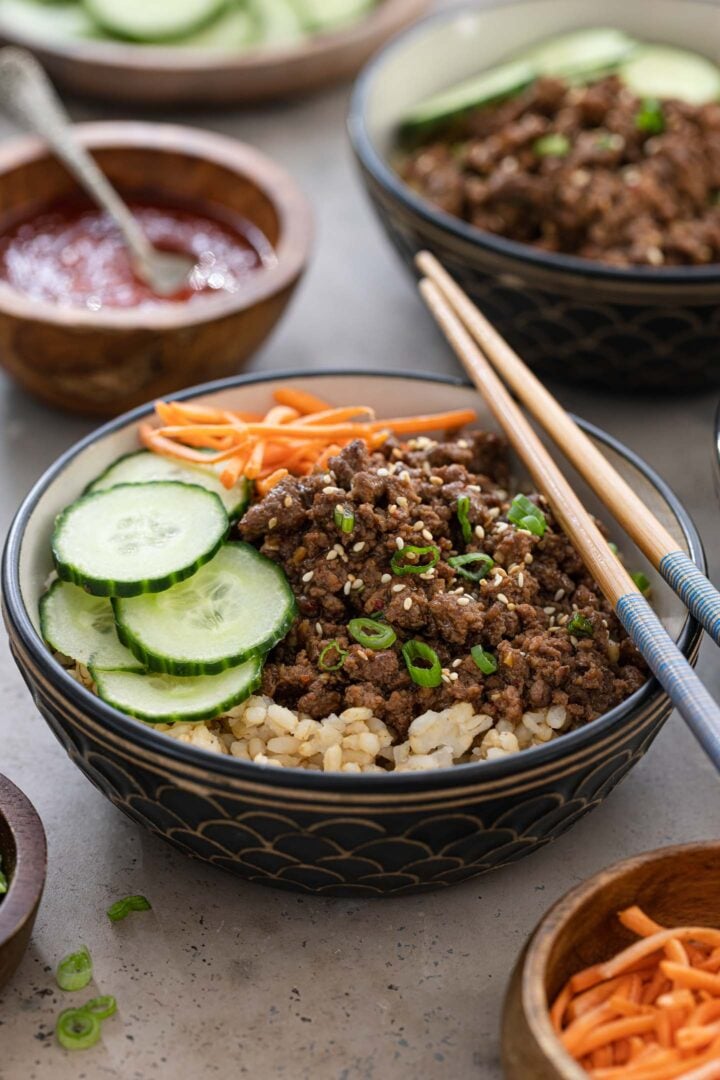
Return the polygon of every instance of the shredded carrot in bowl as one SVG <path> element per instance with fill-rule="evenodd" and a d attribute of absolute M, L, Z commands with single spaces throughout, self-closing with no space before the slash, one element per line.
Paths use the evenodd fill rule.
<path fill-rule="evenodd" d="M 264 416 L 179 402 L 157 402 L 155 408 L 160 427 L 144 422 L 139 427 L 140 440 L 148 449 L 165 456 L 204 465 L 223 465 L 219 478 L 228 489 L 243 475 L 256 481 L 259 494 L 265 494 L 288 474 L 301 476 L 325 467 L 327 460 L 354 439 L 363 439 L 370 449 L 377 449 L 392 434 L 419 434 L 429 431 L 455 430 L 476 420 L 474 409 L 462 409 L 436 414 L 377 420 L 373 409 L 363 405 L 335 407 L 307 392 L 282 386 L 274 392 L 275 403 Z"/>
<path fill-rule="evenodd" d="M 596 1080 L 720 1080 L 720 930 L 707 927 L 662 928 L 636 905 L 618 913 L 621 924 L 640 939 L 607 961 L 587 967 L 570 978 L 553 1003 L 550 1012 L 551 1023 L 568 1053 Z"/>

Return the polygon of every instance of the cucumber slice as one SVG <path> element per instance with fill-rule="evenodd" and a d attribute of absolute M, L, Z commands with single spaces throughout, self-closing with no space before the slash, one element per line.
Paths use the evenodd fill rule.
<path fill-rule="evenodd" d="M 638 47 L 637 42 L 622 31 L 612 28 L 593 28 L 571 32 L 538 44 L 519 54 L 518 59 L 528 62 L 534 69 L 537 75 L 547 75 L 560 78 L 606 72 L 615 68 L 632 55 Z"/>
<path fill-rule="evenodd" d="M 107 32 L 126 39 L 150 43 L 181 38 L 199 30 L 218 16 L 226 5 L 226 0 L 84 0 L 85 8 L 92 18 Z"/>
<path fill-rule="evenodd" d="M 305 36 L 300 17 L 291 0 L 249 0 L 248 6 L 251 14 L 258 24 L 260 39 L 264 45 L 281 45 L 299 41 Z"/>
<path fill-rule="evenodd" d="M 95 24 L 88 15 L 77 3 L 47 3 L 42 0 L 0 0 L 0 24 L 18 34 L 37 41 L 63 41 L 75 38 L 91 38 L 96 32 Z"/>
<path fill-rule="evenodd" d="M 165 480 L 196 484 L 218 495 L 232 521 L 238 518 L 244 513 L 250 500 L 251 484 L 244 476 L 230 489 L 225 488 L 213 467 L 195 466 L 164 457 L 146 450 L 139 450 L 128 454 L 118 459 L 86 488 L 86 493 L 104 490 L 121 484 L 142 483 Z"/>
<path fill-rule="evenodd" d="M 58 516 L 52 538 L 52 552 L 59 577 L 83 586 L 88 592 L 102 596 L 129 596 L 164 590 L 192 575 L 219 550 L 229 526 L 227 514 L 218 496 L 198 486 L 175 482 L 154 482 L 149 484 L 125 484 L 83 496 Z"/>
<path fill-rule="evenodd" d="M 210 675 L 236 665 L 253 655 L 264 654 L 287 633 L 296 613 L 294 596 L 281 568 L 244 542 L 225 544 L 218 554 L 189 580 L 163 593 L 113 600 L 119 638 L 149 669 L 179 676 Z"/>
<path fill-rule="evenodd" d="M 90 672 L 96 684 L 98 695 L 105 701 L 121 711 L 151 723 L 166 723 L 204 720 L 220 715 L 240 703 L 259 687 L 262 674 L 262 661 L 256 657 L 239 666 L 228 670 L 219 675 L 178 678 L 166 675 L 101 669 L 92 665 Z"/>
<path fill-rule="evenodd" d="M 645 46 L 620 67 L 619 74 L 629 89 L 640 97 L 667 99 L 674 98 L 692 105 L 702 105 L 720 99 L 720 69 L 708 59 L 695 53 L 664 46 Z"/>
<path fill-rule="evenodd" d="M 407 115 L 403 123 L 403 129 L 407 130 L 444 121 L 467 110 L 487 105 L 519 92 L 531 83 L 536 76 L 536 70 L 529 62 L 520 60 L 511 62 L 484 72 L 422 102 Z"/>
<path fill-rule="evenodd" d="M 228 10 L 208 26 L 185 38 L 178 44 L 182 47 L 207 48 L 228 51 L 242 50 L 256 44 L 260 34 L 260 28 L 252 13 L 242 6 Z"/>
<path fill-rule="evenodd" d="M 40 624 L 44 639 L 52 649 L 82 664 L 96 664 L 100 667 L 138 671 L 144 669 L 129 650 L 120 643 L 117 635 L 111 602 L 108 598 L 93 596 L 74 584 L 57 579 L 40 600 Z"/>
<path fill-rule="evenodd" d="M 307 31 L 313 33 L 334 30 L 360 20 L 375 4 L 375 0 L 295 0 L 296 7 L 299 13 L 302 24 Z"/>

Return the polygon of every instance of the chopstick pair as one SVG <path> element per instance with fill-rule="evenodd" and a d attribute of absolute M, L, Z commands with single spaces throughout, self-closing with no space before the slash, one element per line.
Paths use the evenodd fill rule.
<path fill-rule="evenodd" d="M 462 364 L 525 465 L 538 489 L 547 497 L 557 518 L 610 602 L 624 628 L 716 767 L 720 770 L 720 709 L 669 635 L 651 607 L 616 556 L 491 364 L 499 370 L 522 402 L 538 420 L 644 553 L 716 642 L 720 643 L 720 595 L 613 467 L 527 367 L 430 252 L 421 252 L 415 260 L 424 277 L 419 284 L 421 294 Z"/>

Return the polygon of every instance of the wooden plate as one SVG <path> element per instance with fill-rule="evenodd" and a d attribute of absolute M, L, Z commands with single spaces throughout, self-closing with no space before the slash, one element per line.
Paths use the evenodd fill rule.
<path fill-rule="evenodd" d="M 368 17 L 342 31 L 310 37 L 298 45 L 273 48 L 254 48 L 241 53 L 177 46 L 147 46 L 108 41 L 77 40 L 51 41 L 17 32 L 0 15 L 0 43 L 21 45 L 32 50 L 60 88 L 79 95 L 143 106 L 176 106 L 231 105 L 308 92 L 352 76 L 384 41 L 417 19 L 427 8 L 430 0 L 383 0 Z"/>
<path fill-rule="evenodd" d="M 3 868 L 9 879 L 9 891 L 0 901 L 0 987 L 10 978 L 19 964 L 29 941 L 44 886 L 46 873 L 46 842 L 43 827 L 37 812 L 24 794 L 4 776 L 0 775 L 0 850 Z"/>

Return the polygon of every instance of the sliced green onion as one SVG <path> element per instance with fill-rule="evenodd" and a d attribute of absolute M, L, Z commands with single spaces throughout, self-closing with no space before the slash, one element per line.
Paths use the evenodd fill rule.
<path fill-rule="evenodd" d="M 115 922 L 120 921 L 127 917 L 131 912 L 151 910 L 151 904 L 143 895 L 130 895 L 114 903 L 107 910 L 107 915 L 111 922 Z"/>
<path fill-rule="evenodd" d="M 584 616 L 579 612 L 575 612 L 567 624 L 567 629 L 570 634 L 577 637 L 592 637 L 594 632 L 592 624 L 589 619 Z"/>
<path fill-rule="evenodd" d="M 336 506 L 334 513 L 334 524 L 344 533 L 352 533 L 355 523 L 355 515 L 352 509 L 340 506 Z"/>
<path fill-rule="evenodd" d="M 396 634 L 392 627 L 369 617 L 360 617 L 350 621 L 347 626 L 352 637 L 360 644 L 374 650 L 381 650 L 391 647 L 396 640 Z"/>
<path fill-rule="evenodd" d="M 497 660 L 493 654 L 483 649 L 479 644 L 471 648 L 471 656 L 476 665 L 484 675 L 490 675 L 496 671 L 498 665 Z"/>
<path fill-rule="evenodd" d="M 469 520 L 470 498 L 465 495 L 458 497 L 456 510 L 459 523 L 461 527 L 463 538 L 466 544 L 469 543 L 472 537 L 472 526 Z"/>
<path fill-rule="evenodd" d="M 56 970 L 56 980 L 60 989 L 67 991 L 76 991 L 85 988 L 93 978 L 93 968 L 91 956 L 87 948 L 83 945 L 80 950 L 68 955 L 61 960 Z"/>
<path fill-rule="evenodd" d="M 70 1050 L 76 1050 L 89 1048 L 98 1042 L 101 1032 L 101 1022 L 99 1017 L 93 1013 L 83 1008 L 71 1008 L 63 1011 L 58 1017 L 55 1029 L 58 1040 L 63 1047 Z"/>
<path fill-rule="evenodd" d="M 86 1004 L 81 1007 L 81 1011 L 89 1012 L 99 1020 L 104 1020 L 115 1014 L 117 1010 L 117 1003 L 115 997 L 110 995 L 103 995 L 90 999 Z"/>
<path fill-rule="evenodd" d="M 519 527 L 527 530 L 537 536 L 542 537 L 546 531 L 547 520 L 542 510 L 523 494 L 518 494 L 513 498 L 507 515 L 508 521 Z"/>
<path fill-rule="evenodd" d="M 0 870 L 0 895 L 7 893 L 9 885 L 8 884 L 8 880 L 6 876 L 2 870 Z"/>
<path fill-rule="evenodd" d="M 420 574 L 435 566 L 440 558 L 440 551 L 435 545 L 422 546 L 406 545 L 401 549 L 397 550 L 393 555 L 391 561 L 391 569 L 395 575 Z M 416 561 L 404 562 L 412 556 L 414 560 L 419 560 L 424 556 L 429 556 L 428 560 L 424 562 Z"/>
<path fill-rule="evenodd" d="M 619 557 L 619 549 L 616 543 L 609 541 L 608 546 L 613 554 L 617 557 Z"/>
<path fill-rule="evenodd" d="M 564 157 L 570 152 L 571 146 L 570 140 L 564 135 L 560 133 L 550 133 L 537 139 L 533 144 L 533 150 L 535 154 L 541 157 Z"/>
<path fill-rule="evenodd" d="M 348 652 L 341 648 L 337 639 L 332 639 L 323 649 L 318 660 L 318 667 L 324 671 L 336 671 L 343 667 Z M 337 655 L 338 659 L 336 663 L 330 663 L 327 658 L 333 652 Z"/>
<path fill-rule="evenodd" d="M 476 552 L 452 557 L 448 559 L 448 564 L 461 575 L 473 581 L 479 581 L 486 577 L 494 565 L 494 560 L 487 554 Z"/>
<path fill-rule="evenodd" d="M 409 640 L 402 646 L 402 651 L 410 677 L 416 684 L 425 687 L 436 687 L 440 685 L 442 680 L 442 671 L 441 664 L 436 652 L 425 643 L 417 640 Z"/>
<path fill-rule="evenodd" d="M 635 116 L 635 126 L 638 131 L 649 134 L 654 135 L 662 133 L 665 129 L 665 119 L 661 103 L 657 99 L 651 98 L 646 98 L 641 102 L 641 106 Z"/>
<path fill-rule="evenodd" d="M 647 597 L 651 591 L 651 585 L 650 581 L 643 571 L 639 571 L 631 574 L 631 578 L 641 593 Z"/>

